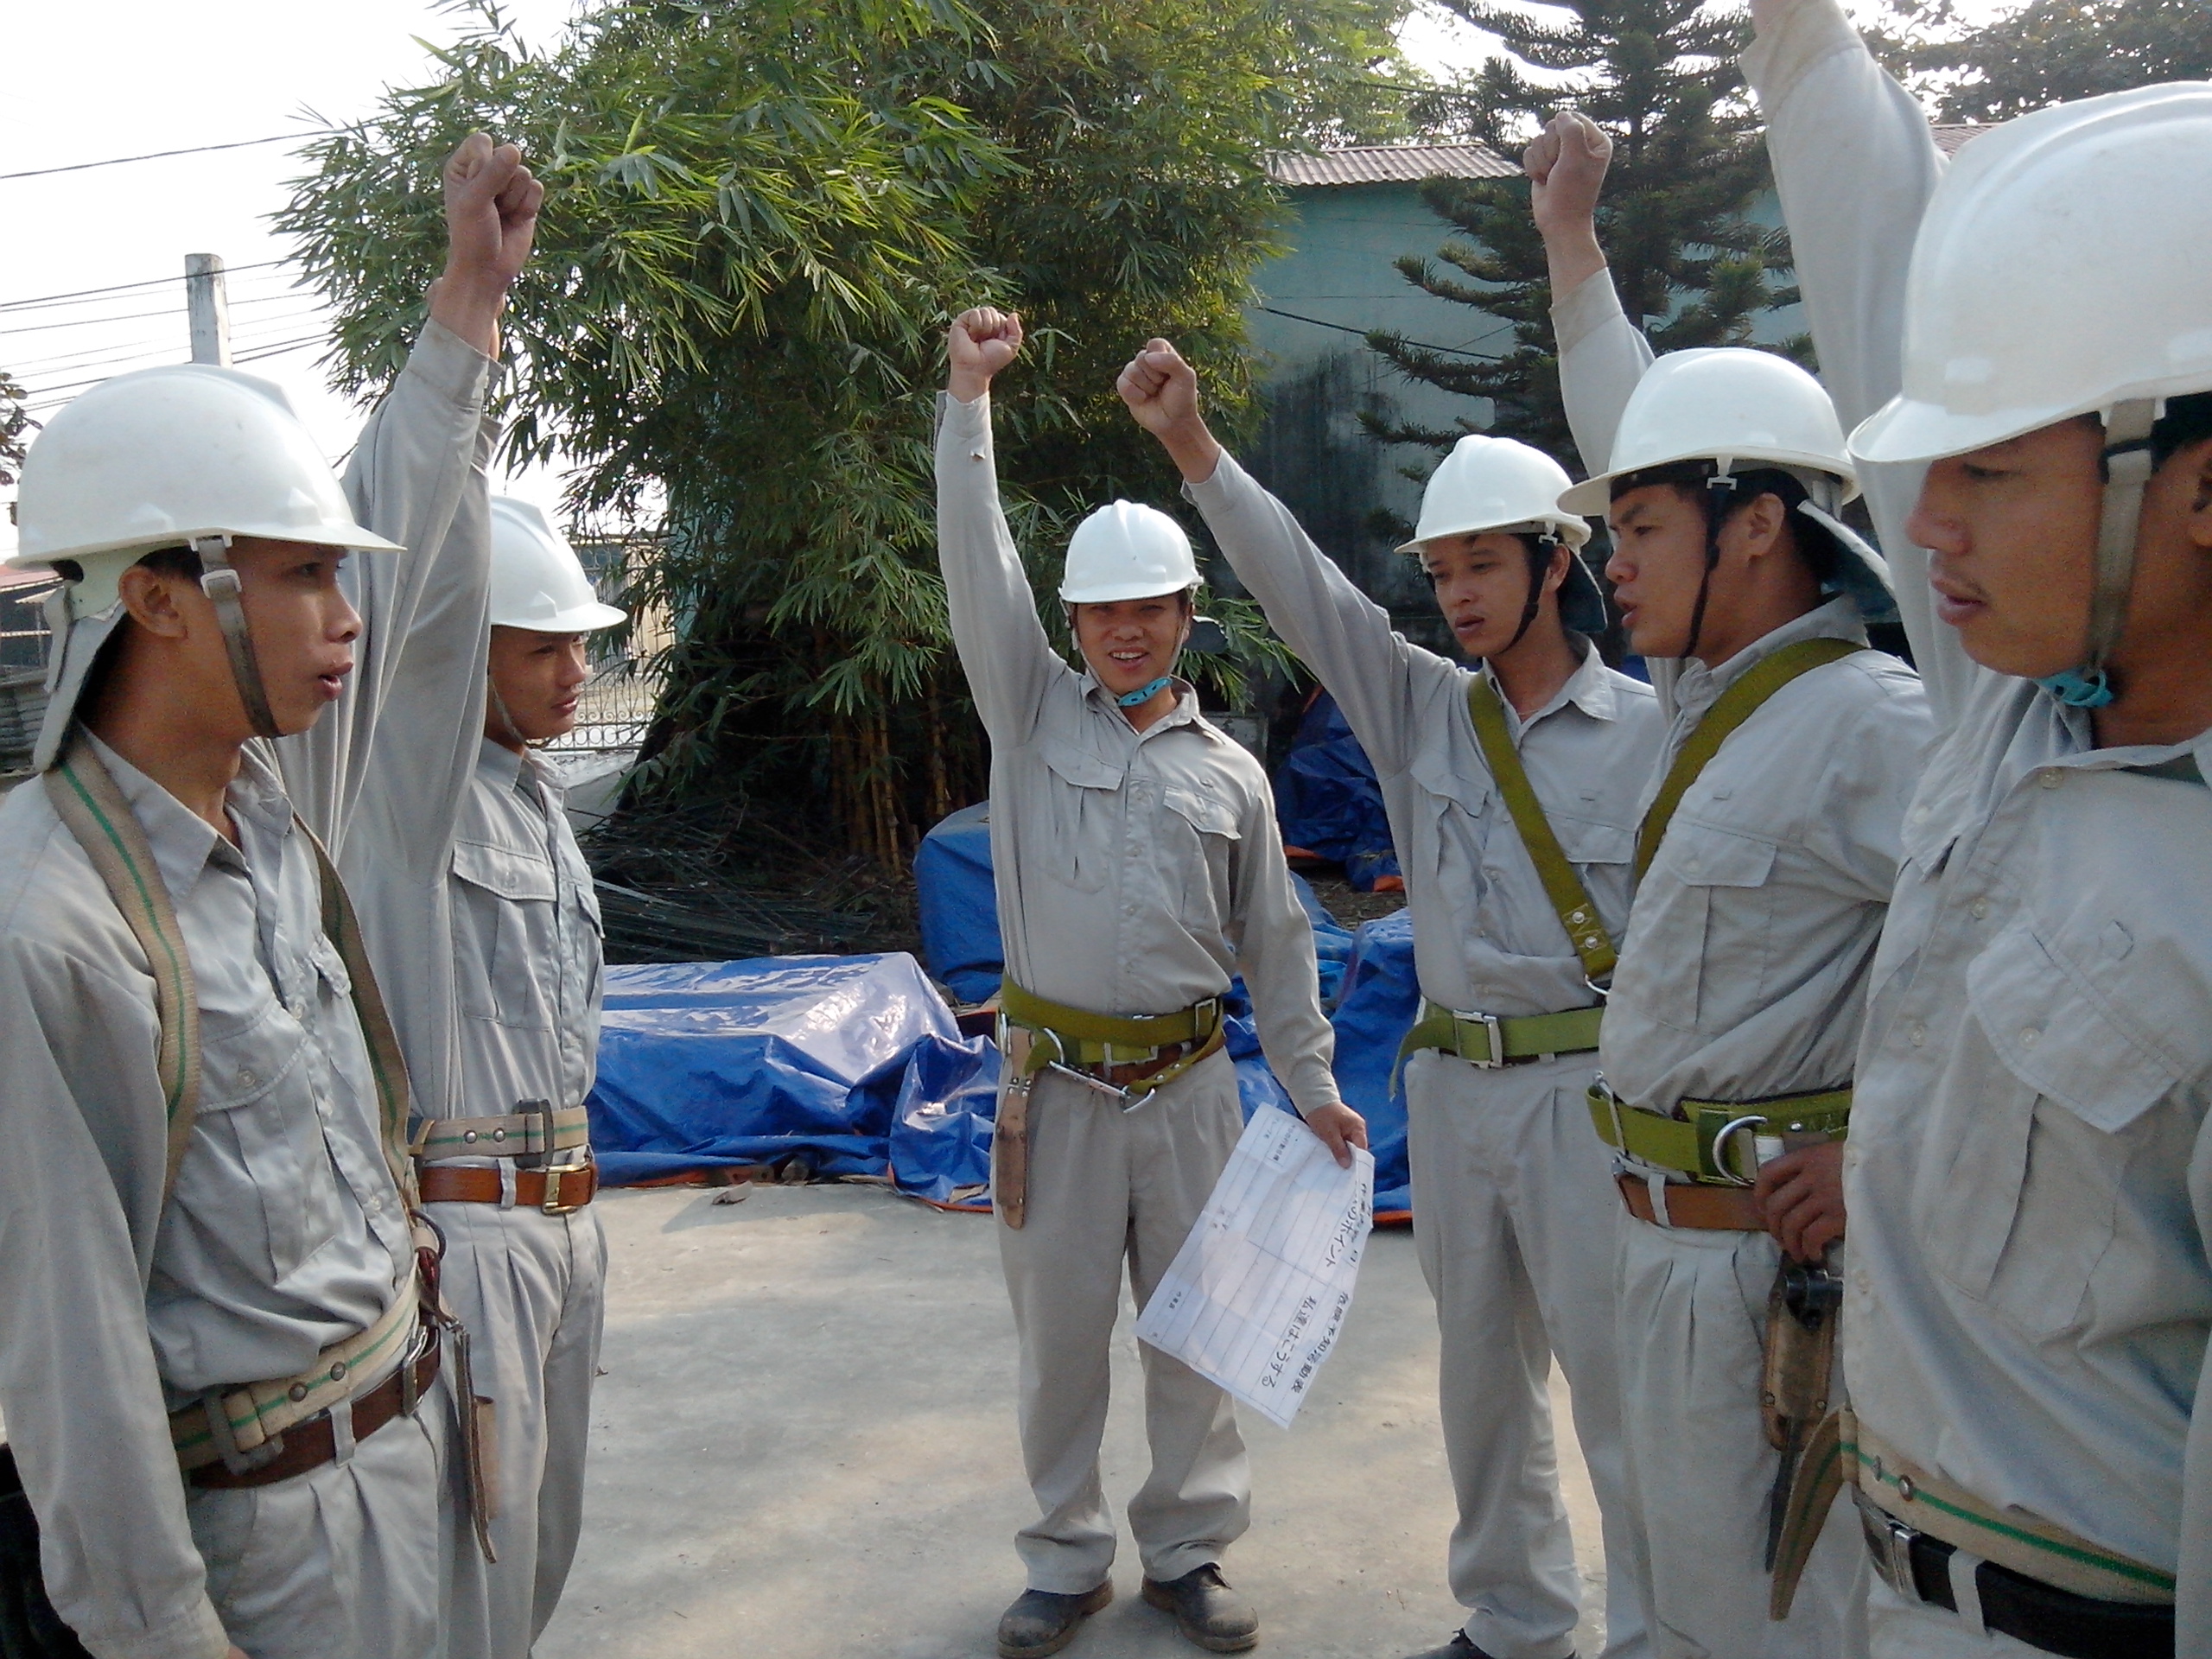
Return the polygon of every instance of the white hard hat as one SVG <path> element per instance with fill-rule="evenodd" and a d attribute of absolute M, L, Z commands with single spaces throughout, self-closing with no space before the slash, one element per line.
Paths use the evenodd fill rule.
<path fill-rule="evenodd" d="M 1602 514 L 1608 507 L 1613 480 L 1682 461 L 1713 461 L 1724 474 L 1770 467 L 1833 479 L 1841 492 L 1821 505 L 1830 510 L 1858 494 L 1856 479 L 1833 402 L 1809 372 L 1778 355 L 1747 347 L 1687 349 L 1661 356 L 1642 377 L 1622 414 L 1607 470 L 1564 492 L 1558 505 L 1572 513 Z"/>
<path fill-rule="evenodd" d="M 364 550 L 403 550 L 355 521 L 337 478 L 275 384 L 238 371 L 209 365 L 177 365 L 118 375 L 87 391 L 56 414 L 30 446 L 21 469 L 16 506 L 18 547 L 10 565 L 40 569 L 72 561 L 80 572 L 48 602 L 54 637 L 47 679 L 48 702 L 34 761 L 42 770 L 56 759 L 92 667 L 121 617 L 119 576 L 148 552 L 182 545 L 198 552 L 246 712 L 262 735 L 276 734 L 226 550 L 232 538 L 243 536 Z"/>
<path fill-rule="evenodd" d="M 85 571 L 69 601 L 73 615 L 92 615 L 112 606 L 120 572 L 148 552 L 213 536 L 245 536 L 366 550 L 402 550 L 356 522 L 338 480 L 276 384 L 232 369 L 188 363 L 115 376 L 86 391 L 58 412 L 31 444 L 22 467 L 16 506 L 18 547 L 10 565 L 35 568 L 74 560 Z"/>
<path fill-rule="evenodd" d="M 1077 526 L 1068 545 L 1059 597 L 1069 604 L 1093 604 L 1160 596 L 1186 591 L 1200 583 L 1190 539 L 1176 519 L 1153 507 L 1119 499 L 1090 513 Z"/>
<path fill-rule="evenodd" d="M 489 621 L 493 625 L 551 633 L 577 633 L 616 626 L 627 619 L 623 610 L 601 603 L 576 554 L 537 505 L 508 497 L 491 499 L 492 550 Z"/>
<path fill-rule="evenodd" d="M 1935 191 L 1920 225 L 1906 285 L 1902 391 L 1853 431 L 1852 453 L 1867 462 L 1923 461 L 1969 452 L 2084 414 L 2108 414 L 2118 403 L 2212 390 L 2212 292 L 2203 265 L 2212 245 L 2212 83 L 2160 85 L 2055 106 L 2002 124 L 1961 150 Z"/>
<path fill-rule="evenodd" d="M 1607 623 L 1605 603 L 1597 582 L 1578 552 L 1589 540 L 1592 528 L 1586 518 L 1561 509 L 1559 498 L 1572 486 L 1567 473 L 1547 454 L 1515 440 L 1474 434 L 1461 437 L 1433 474 L 1425 489 L 1414 537 L 1397 548 L 1402 554 L 1418 554 L 1427 542 L 1449 536 L 1491 532 L 1547 534 L 1567 543 L 1571 560 L 1560 596 L 1560 619 L 1568 627 L 1595 634 Z"/>
<path fill-rule="evenodd" d="M 1416 554 L 1425 542 L 1451 535 L 1497 531 L 1546 531 L 1579 549 L 1588 541 L 1592 531 L 1586 518 L 1561 509 L 1559 499 L 1573 486 L 1566 471 L 1547 454 L 1512 439 L 1471 434 L 1459 439 L 1427 481 L 1414 537 L 1398 548 L 1400 554 Z"/>

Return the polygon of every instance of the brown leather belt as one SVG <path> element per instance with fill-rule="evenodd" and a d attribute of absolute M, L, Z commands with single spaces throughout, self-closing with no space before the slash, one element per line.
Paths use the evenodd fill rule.
<path fill-rule="evenodd" d="M 336 1455 L 335 1436 L 328 1411 L 286 1429 L 274 1444 L 282 1448 L 267 1462 L 238 1473 L 219 1461 L 186 1472 L 185 1478 L 192 1486 L 206 1489 L 236 1489 L 261 1486 L 296 1477 L 333 1462 Z M 403 1363 L 382 1383 L 340 1408 L 351 1410 L 353 1440 L 359 1443 L 414 1407 L 427 1393 L 440 1370 L 442 1347 L 434 1325 L 425 1323 L 432 1338 L 423 1352 Z"/>
<path fill-rule="evenodd" d="M 1154 1057 L 1147 1060 L 1109 1066 L 1086 1066 L 1080 1069 L 1117 1089 L 1126 1089 L 1172 1066 L 1202 1046 L 1198 1040 L 1187 1040 L 1163 1046 Z"/>
<path fill-rule="evenodd" d="M 1615 1178 L 1629 1212 L 1640 1221 L 1688 1230 L 1766 1231 L 1749 1188 L 1733 1185 L 1678 1183 L 1665 1187 L 1666 1220 L 1662 1224 L 1655 1211 L 1649 1185 L 1643 1180 L 1632 1175 L 1617 1174 Z"/>
<path fill-rule="evenodd" d="M 598 1179 L 596 1164 L 586 1164 L 577 1167 L 514 1171 L 514 1206 L 555 1215 L 569 1213 L 589 1204 L 596 1192 Z M 502 1172 L 498 1168 L 430 1166 L 418 1169 L 422 1200 L 426 1203 L 459 1202 L 499 1204 L 502 1199 Z"/>

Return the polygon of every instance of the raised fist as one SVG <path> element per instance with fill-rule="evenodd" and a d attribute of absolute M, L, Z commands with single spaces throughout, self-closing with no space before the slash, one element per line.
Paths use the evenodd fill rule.
<path fill-rule="evenodd" d="M 976 307 L 963 312 L 949 327 L 950 391 L 963 402 L 970 402 L 988 390 L 994 378 L 1019 355 L 1024 336 L 1019 315 L 989 307 Z"/>
<path fill-rule="evenodd" d="M 1162 435 L 1197 416 L 1198 410 L 1197 376 L 1193 368 L 1167 340 L 1154 337 L 1133 358 L 1117 378 L 1116 389 L 1139 423 L 1148 430 Z"/>
<path fill-rule="evenodd" d="M 467 137 L 447 161 L 443 169 L 445 209 L 448 236 L 448 281 L 474 288 L 495 288 L 502 293 L 513 283 L 528 259 L 544 188 L 523 163 L 520 149 L 512 143 L 497 144 L 480 131 Z"/>
<path fill-rule="evenodd" d="M 1565 110 L 1557 113 L 1524 152 L 1523 168 L 1531 181 L 1531 205 L 1538 231 L 1546 238 L 1589 230 L 1613 149 L 1611 139 L 1587 117 L 1577 111 Z"/>

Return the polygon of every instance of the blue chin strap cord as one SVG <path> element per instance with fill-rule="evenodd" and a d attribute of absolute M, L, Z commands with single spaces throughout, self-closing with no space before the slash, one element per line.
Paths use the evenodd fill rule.
<path fill-rule="evenodd" d="M 2116 694 L 2105 664 L 2121 632 L 2133 582 L 2142 496 L 2152 470 L 2151 435 L 2157 418 L 2158 400 L 2145 398 L 2120 401 L 2104 419 L 2107 443 L 2102 458 L 2106 475 L 2085 661 L 2081 666 L 2037 680 L 2037 683 L 2063 705 L 2092 710 L 2112 703 Z"/>
<path fill-rule="evenodd" d="M 1118 706 L 1125 709 L 1136 707 L 1148 701 L 1161 690 L 1173 683 L 1172 677 L 1163 675 L 1139 689 L 1118 696 L 1115 699 Z"/>

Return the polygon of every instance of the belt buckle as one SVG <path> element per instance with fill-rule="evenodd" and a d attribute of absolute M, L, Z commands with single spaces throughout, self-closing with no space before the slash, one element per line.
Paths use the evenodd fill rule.
<path fill-rule="evenodd" d="M 572 1176 L 588 1176 L 593 1167 L 589 1162 L 549 1167 L 543 1170 L 544 1192 L 540 1208 L 543 1213 L 551 1216 L 563 1216 L 573 1213 L 583 1207 L 586 1199 L 569 1201 L 563 1197 L 565 1183 L 563 1178 Z"/>
<path fill-rule="evenodd" d="M 1488 1058 L 1478 1058 L 1460 1052 L 1460 1058 L 1481 1069 L 1496 1069 L 1506 1065 L 1505 1043 L 1500 1019 L 1493 1014 L 1453 1011 L 1455 1024 L 1482 1027 L 1486 1032 L 1490 1053 Z"/>
<path fill-rule="evenodd" d="M 1910 1544 L 1918 1535 L 1916 1530 L 1882 1509 L 1860 1486 L 1853 1484 L 1851 1490 L 1859 1516 L 1873 1570 L 1893 1591 L 1911 1602 L 1923 1600 L 1915 1581 L 1910 1560 Z"/>

